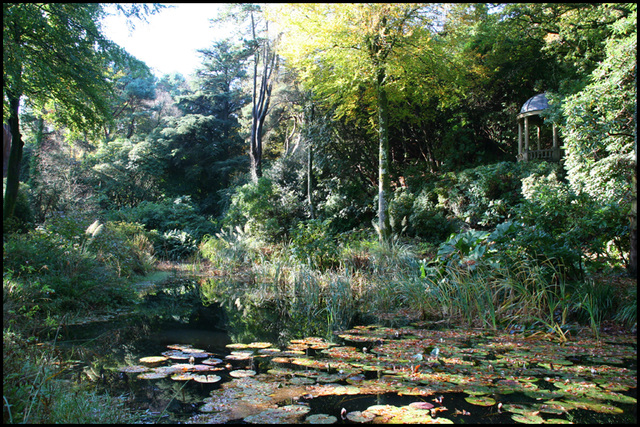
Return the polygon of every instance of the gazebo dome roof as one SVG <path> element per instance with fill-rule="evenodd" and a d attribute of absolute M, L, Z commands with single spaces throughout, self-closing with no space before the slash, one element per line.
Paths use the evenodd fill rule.
<path fill-rule="evenodd" d="M 545 93 L 541 93 L 527 100 L 523 105 L 520 111 L 520 114 L 535 111 L 543 110 L 548 108 L 548 101 L 546 97 Z"/>

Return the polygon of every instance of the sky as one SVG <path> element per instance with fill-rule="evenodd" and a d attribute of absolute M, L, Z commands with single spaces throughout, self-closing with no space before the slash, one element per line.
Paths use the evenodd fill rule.
<path fill-rule="evenodd" d="M 136 27 L 132 32 L 127 25 L 127 19 L 120 14 L 106 17 L 103 21 L 102 26 L 104 35 L 124 48 L 132 55 L 146 63 L 157 77 L 167 74 L 177 72 L 182 74 L 186 77 L 194 72 L 201 63 L 201 57 L 196 50 L 210 47 L 213 41 L 220 39 L 227 35 L 222 31 L 210 27 L 209 19 L 217 16 L 222 3 L 185 3 L 173 4 L 165 3 L 174 7 L 163 9 L 159 12 L 146 18 L 148 23 L 141 20 L 134 21 Z"/>

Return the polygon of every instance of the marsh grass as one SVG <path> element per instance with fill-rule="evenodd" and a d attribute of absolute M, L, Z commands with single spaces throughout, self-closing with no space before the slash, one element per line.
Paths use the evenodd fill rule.
<path fill-rule="evenodd" d="M 521 330 L 541 327 L 561 341 L 566 341 L 567 324 L 572 320 L 588 322 L 596 335 L 604 318 L 615 314 L 612 300 L 603 289 L 594 286 L 566 284 L 562 272 L 562 267 L 552 260 L 543 261 L 525 258 L 518 261 L 500 262 L 494 259 L 487 263 L 480 258 L 472 263 L 448 263 L 439 268 L 425 268 L 411 245 L 395 240 L 389 245 L 380 245 L 374 240 L 363 239 L 359 241 L 345 241 L 339 245 L 340 262 L 332 268 L 317 268 L 318 263 L 303 262 L 291 252 L 291 247 L 285 244 L 256 256 L 244 258 L 244 268 L 251 270 L 254 285 L 243 286 L 248 298 L 259 304 L 270 304 L 277 307 L 279 314 L 300 322 L 322 322 L 329 330 L 347 327 L 358 316 L 373 316 L 400 310 L 416 313 L 423 319 L 446 320 L 453 324 L 492 329 L 507 328 Z M 635 318 L 635 313 L 627 305 L 628 318 Z M 223 252 L 212 256 L 222 257 L 228 247 L 223 247 Z M 236 263 L 228 263 L 228 268 L 238 268 Z M 247 238 L 239 233 L 233 238 L 240 239 Z M 240 241 L 236 247 L 244 247 Z"/>
<path fill-rule="evenodd" d="M 139 417 L 134 415 L 132 411 L 128 410 L 124 399 L 103 394 L 91 388 L 92 384 L 79 386 L 67 378 L 65 364 L 61 356 L 56 354 L 54 348 L 44 344 L 41 345 L 32 340 L 25 340 L 18 334 L 3 330 L 3 423 L 71 423 L 75 424 L 94 423 L 133 423 L 139 421 Z"/>

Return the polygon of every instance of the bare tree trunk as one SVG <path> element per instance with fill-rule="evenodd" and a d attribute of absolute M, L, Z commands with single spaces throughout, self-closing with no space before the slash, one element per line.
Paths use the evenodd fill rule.
<path fill-rule="evenodd" d="M 10 110 L 9 122 L 9 126 L 11 130 L 12 140 L 7 170 L 7 180 L 3 206 L 3 223 L 13 216 L 18 195 L 19 183 L 19 174 L 23 148 L 23 143 L 20 132 L 19 125 L 19 107 L 20 97 L 12 94 L 8 94 Z"/>
<path fill-rule="evenodd" d="M 276 59 L 278 55 L 270 52 L 268 39 L 262 48 L 263 52 L 263 68 L 259 88 L 258 85 L 258 69 L 260 58 L 260 50 L 257 46 L 254 61 L 253 91 L 252 102 L 252 124 L 250 138 L 250 146 L 251 174 L 253 182 L 257 182 L 262 175 L 262 156 L 263 146 L 262 142 L 263 130 L 263 126 L 269 107 L 272 86 L 271 83 L 271 75 L 274 69 L 277 65 Z M 251 20 L 253 39 L 257 42 L 253 13 L 251 13 Z"/>
<path fill-rule="evenodd" d="M 391 230 L 388 209 L 388 198 L 390 193 L 389 160 L 388 114 L 388 102 L 386 90 L 384 86 L 385 82 L 386 73 L 383 66 L 379 66 L 377 73 L 377 79 L 376 86 L 378 101 L 379 129 L 379 180 L 378 203 L 378 231 L 380 244 L 388 244 L 391 239 Z"/>

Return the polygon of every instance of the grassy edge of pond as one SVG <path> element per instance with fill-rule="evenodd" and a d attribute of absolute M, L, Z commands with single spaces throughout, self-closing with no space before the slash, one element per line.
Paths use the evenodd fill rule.
<path fill-rule="evenodd" d="M 521 297 L 510 300 L 508 305 L 495 305 L 493 289 L 504 292 L 504 288 L 492 288 L 498 281 L 484 273 L 482 269 L 449 271 L 459 282 L 442 281 L 446 286 L 425 291 L 426 277 L 420 275 L 422 262 L 409 245 L 398 244 L 386 249 L 372 244 L 360 246 L 347 245 L 340 248 L 340 262 L 331 268 L 316 268 L 289 255 L 287 246 L 267 246 L 248 241 L 236 246 L 226 246 L 224 239 L 219 238 L 217 251 L 202 245 L 201 250 L 205 256 L 187 264 L 160 263 L 145 276 L 132 276 L 127 280 L 100 269 L 92 270 L 91 260 L 76 259 L 75 269 L 51 277 L 41 265 L 39 271 L 27 265 L 19 271 L 5 269 L 3 276 L 4 306 L 3 315 L 3 387 L 5 391 L 3 417 L 6 422 L 134 422 L 137 418 L 119 398 L 97 393 L 86 384 L 80 385 L 56 378 L 67 366 L 64 356 L 38 338 L 46 333 L 50 336 L 75 313 L 77 318 L 102 312 L 140 310 L 140 295 L 150 292 L 153 283 L 160 283 L 178 275 L 200 279 L 199 293 L 205 302 L 215 301 L 216 286 L 243 283 L 236 287 L 239 299 L 249 297 L 258 302 L 275 304 L 282 314 L 317 319 L 328 331 L 349 327 L 356 321 L 386 320 L 389 324 L 419 319 L 444 320 L 452 324 L 469 325 L 479 320 L 484 327 L 517 328 L 526 327 L 549 334 L 549 339 L 570 339 L 570 333 L 599 332 L 604 324 L 620 327 L 620 323 L 612 323 L 611 303 L 633 297 L 634 286 L 617 288 L 619 293 L 609 293 L 593 280 L 586 286 L 571 289 L 580 296 L 569 301 L 553 281 L 558 278 L 551 272 L 552 283 L 541 286 L 539 281 L 549 273 L 534 269 L 520 271 L 516 276 L 533 285 Z M 70 295 L 69 310 L 46 283 L 46 279 L 60 280 L 65 277 L 88 285 L 82 294 Z M 92 402 L 93 410 L 80 410 L 72 401 Z M 522 301 L 537 301 L 538 307 L 522 306 Z M 465 292 L 465 298 L 452 299 L 452 292 Z M 491 310 L 479 310 L 478 301 L 484 301 Z M 82 275 L 84 268 L 92 274 L 93 281 Z M 81 304 L 88 291 L 92 293 L 86 305 Z M 618 283 L 629 284 L 616 275 Z M 573 316 L 576 323 L 564 323 Z M 525 319 L 525 314 L 529 323 L 513 321 Z"/>

